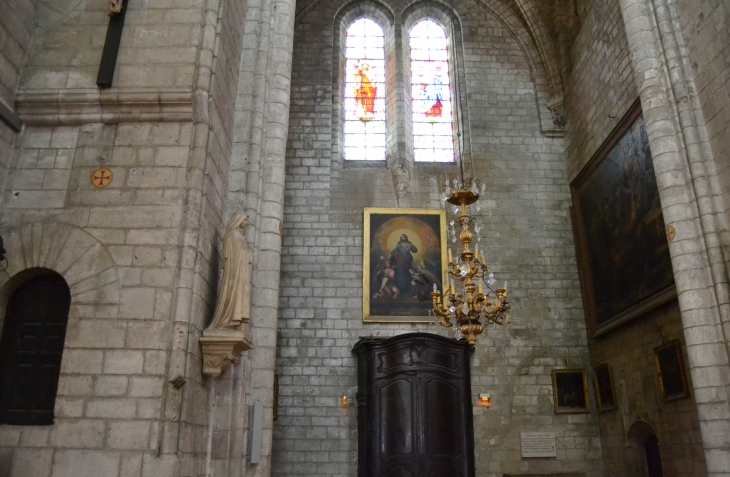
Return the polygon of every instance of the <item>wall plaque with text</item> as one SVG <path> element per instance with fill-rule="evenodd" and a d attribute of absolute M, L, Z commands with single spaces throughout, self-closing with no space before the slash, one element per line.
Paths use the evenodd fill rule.
<path fill-rule="evenodd" d="M 521 432 L 521 444 L 522 458 L 542 458 L 557 457 L 556 448 L 556 441 L 554 433 L 544 432 Z"/>

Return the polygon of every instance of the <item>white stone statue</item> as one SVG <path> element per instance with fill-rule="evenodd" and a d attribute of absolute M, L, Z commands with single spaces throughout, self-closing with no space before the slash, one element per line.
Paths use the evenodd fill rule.
<path fill-rule="evenodd" d="M 238 211 L 229 220 L 223 239 L 223 278 L 221 283 L 214 317 L 209 327 L 220 329 L 235 327 L 250 319 L 251 301 L 251 266 L 253 259 L 252 250 L 243 233 L 248 217 L 244 212 Z"/>
<path fill-rule="evenodd" d="M 216 378 L 220 376 L 229 362 L 238 363 L 238 355 L 252 347 L 239 325 L 250 320 L 251 304 L 251 272 L 253 257 L 252 249 L 243 234 L 248 218 L 246 214 L 240 211 L 233 214 L 227 225 L 223 240 L 223 274 L 214 317 L 211 323 L 203 332 L 200 340 L 203 356 L 203 374 Z"/>

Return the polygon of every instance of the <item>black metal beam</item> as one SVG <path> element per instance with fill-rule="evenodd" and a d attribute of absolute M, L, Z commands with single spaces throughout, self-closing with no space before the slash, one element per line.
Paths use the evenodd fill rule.
<path fill-rule="evenodd" d="M 128 1 L 124 0 L 121 12 L 114 16 L 110 17 L 107 33 L 97 79 L 97 86 L 100 88 L 109 88 L 112 86 L 116 63 L 123 31 Z"/>

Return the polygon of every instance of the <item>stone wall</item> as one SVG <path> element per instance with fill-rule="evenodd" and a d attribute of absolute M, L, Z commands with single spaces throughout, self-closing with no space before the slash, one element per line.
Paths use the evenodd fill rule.
<path fill-rule="evenodd" d="M 209 383 L 202 380 L 198 336 L 210 313 L 219 270 L 218 248 L 228 190 L 227 177 L 246 2 L 189 1 L 149 5 L 130 2 L 113 88 L 99 91 L 94 83 L 107 23 L 106 2 L 42 2 L 33 21 L 38 27 L 31 39 L 33 53 L 23 73 L 17 97 L 18 112 L 28 125 L 19 137 L 3 193 L 1 223 L 10 262 L 8 271 L 2 274 L 3 300 L 12 290 L 12 277 L 26 268 L 43 267 L 60 272 L 72 288 L 72 302 L 53 427 L 0 426 L 0 475 L 148 476 L 205 474 L 211 436 L 208 425 Z M 115 180 L 105 189 L 95 189 L 89 180 L 93 171 L 101 166 L 111 169 Z M 185 380 L 180 389 L 169 382 L 179 376 Z"/>
<path fill-rule="evenodd" d="M 591 347 L 592 364 L 607 364 L 610 369 L 617 409 L 601 412 L 599 416 L 603 455 L 608 471 L 614 475 L 641 475 L 646 465 L 643 444 L 632 437 L 630 428 L 638 422 L 649 425 L 656 434 L 660 444 L 664 476 L 700 477 L 707 475 L 696 405 L 693 394 L 686 398 L 670 401 L 663 401 L 653 349 L 673 339 L 680 339 L 685 370 L 688 366 L 684 335 L 676 301 L 666 306 L 648 314 L 620 329 L 592 342 Z M 685 371 L 690 389 L 693 385 L 689 373 Z"/>
<path fill-rule="evenodd" d="M 39 0 L 25 0 L 21 1 L 3 0 L 0 3 L 0 101 L 11 110 L 15 110 L 15 93 L 26 58 L 33 26 L 32 21 Z M 0 120 L 0 183 L 5 181 L 7 171 L 15 138 L 15 131 Z"/>
<path fill-rule="evenodd" d="M 98 124 L 55 128 L 27 127 L 21 136 L 3 203 L 3 235 L 8 237 L 9 269 L 2 282 L 26 268 L 45 267 L 61 273 L 72 288 L 72 302 L 55 414 L 55 424 L 49 428 L 0 426 L 0 434 L 11 475 L 50 475 L 70 475 L 152 475 L 173 472 L 177 443 L 165 422 L 173 419 L 175 408 L 163 410 L 164 394 L 173 392 L 167 370 L 175 283 L 180 258 L 179 229 L 182 220 L 186 166 L 192 139 L 192 124 L 173 123 L 135 123 L 115 126 L 107 165 L 114 173 L 114 182 L 104 190 L 93 189 L 89 178 L 99 164 L 99 148 L 105 127 Z M 100 272 L 93 268 L 102 264 L 98 255 L 109 256 Z M 170 457 L 157 459 L 158 448 Z M 69 228 L 73 233 L 56 233 L 60 228 Z"/>
<path fill-rule="evenodd" d="M 730 84 L 728 80 L 730 73 L 730 63 L 728 59 L 730 52 L 730 38 L 727 26 L 730 22 L 730 7 L 723 1 L 708 1 L 696 2 L 681 0 L 676 2 L 676 13 L 688 56 L 687 67 L 691 73 L 693 80 L 693 95 L 700 109 L 698 114 L 705 129 L 703 140 L 711 152 L 714 166 L 709 172 L 716 177 L 717 189 L 722 191 L 722 200 L 718 200 L 717 207 L 723 215 L 721 226 L 726 258 L 730 252 L 730 237 L 728 237 L 728 198 L 730 194 L 730 137 L 727 132 L 730 127 Z"/>
<path fill-rule="evenodd" d="M 657 373 L 652 349 L 662 343 L 662 335 L 656 330 L 659 325 L 666 339 L 681 339 L 686 365 L 689 365 L 684 338 L 683 323 L 677 303 L 644 315 L 630 324 L 591 342 L 591 364 L 607 363 L 611 370 L 619 409 L 599 414 L 603 455 L 609 471 L 617 475 L 632 475 L 642 471 L 645 465 L 642 451 L 630 436 L 631 426 L 638 422 L 646 423 L 654 429 L 661 445 L 663 467 L 666 475 L 707 475 L 699 420 L 694 393 L 688 398 L 672 402 L 663 402 L 657 379 Z M 567 80 L 568 121 L 566 138 L 569 176 L 573 179 L 593 155 L 639 95 L 636 76 L 632 67 L 624 19 L 618 1 L 604 2 L 589 1 L 580 4 L 580 30 L 571 46 L 570 71 Z"/>
<path fill-rule="evenodd" d="M 570 71 L 566 79 L 566 106 L 568 121 L 566 128 L 566 145 L 568 176 L 572 181 L 623 117 L 638 96 L 630 61 L 625 29 L 618 2 L 614 0 L 606 1 L 591 0 L 580 3 L 579 17 L 572 21 L 578 23 L 578 31 L 574 40 L 568 44 Z"/>
<path fill-rule="evenodd" d="M 513 323 L 505 330 L 494 327 L 479 339 L 472 363 L 472 391 L 475 405 L 477 393 L 491 393 L 494 403 L 490 409 L 474 406 L 477 475 L 496 476 L 508 472 L 582 471 L 591 476 L 601 475 L 600 448 L 596 414 L 554 415 L 550 370 L 564 367 L 567 356 L 572 367 L 588 366 L 587 345 L 568 210 L 570 199 L 562 139 L 542 136 L 534 79 L 544 75 L 521 48 L 516 35 L 525 35 L 525 30 L 514 31 L 520 20 L 493 2 L 455 2 L 464 33 L 463 60 L 475 174 L 487 183 L 488 206 L 477 217 L 486 227 L 480 247 L 491 261 L 498 279 L 511 281 Z M 279 417 L 274 426 L 272 475 L 356 475 L 357 424 L 355 407 L 343 408 L 338 403 L 342 393 L 356 391 L 356 368 L 351 349 L 360 336 L 389 336 L 414 330 L 446 332 L 427 325 L 365 324 L 362 320 L 362 259 L 363 207 L 410 207 L 439 208 L 439 186 L 458 172 L 454 165 L 411 165 L 407 197 L 397 201 L 394 179 L 386 164 L 344 164 L 332 135 L 337 129 L 337 119 L 332 117 L 336 64 L 333 50 L 336 12 L 343 2 L 315 2 L 302 10 L 296 28 L 288 151 L 277 370 L 279 377 Z M 519 448 L 519 431 L 555 431 L 559 443 L 557 460 L 521 460 Z M 407 2 L 387 2 L 395 15 L 396 36 L 401 16 Z"/>

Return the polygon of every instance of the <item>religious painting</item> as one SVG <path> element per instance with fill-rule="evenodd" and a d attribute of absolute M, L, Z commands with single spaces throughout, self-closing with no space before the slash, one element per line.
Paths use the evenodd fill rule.
<path fill-rule="evenodd" d="M 385 38 L 383 30 L 374 20 L 362 18 L 350 24 L 346 32 L 345 44 L 344 125 L 344 159 L 349 160 L 377 160 L 384 161 L 386 157 L 385 86 Z"/>
<path fill-rule="evenodd" d="M 589 400 L 586 374 L 585 370 L 579 369 L 566 369 L 562 370 L 553 370 L 552 377 L 554 396 L 554 408 L 556 414 L 569 413 L 589 413 Z"/>
<path fill-rule="evenodd" d="M 646 129 L 638 100 L 616 129 L 572 184 L 573 218 L 586 314 L 591 336 L 596 337 L 674 298 L 676 294 L 667 238 Z"/>
<path fill-rule="evenodd" d="M 594 367 L 594 384 L 596 395 L 597 406 L 599 411 L 606 411 L 616 409 L 616 404 L 612 384 L 611 376 L 609 368 L 607 364 L 601 364 L 601 365 Z"/>
<path fill-rule="evenodd" d="M 689 393 L 682 357 L 680 344 L 679 340 L 673 340 L 654 349 L 655 360 L 659 376 L 660 387 L 664 400 L 667 401 L 688 397 Z"/>
<path fill-rule="evenodd" d="M 414 158 L 415 162 L 454 162 L 454 146 L 452 108 L 449 73 L 449 40 L 443 27 L 432 20 L 422 20 L 411 28 L 409 36 L 411 60 L 411 85 L 413 121 Z"/>
<path fill-rule="evenodd" d="M 363 319 L 367 322 L 428 322 L 432 306 L 431 294 L 435 287 L 442 293 L 443 265 L 446 261 L 445 210 L 365 208 L 364 215 L 363 311 Z"/>

